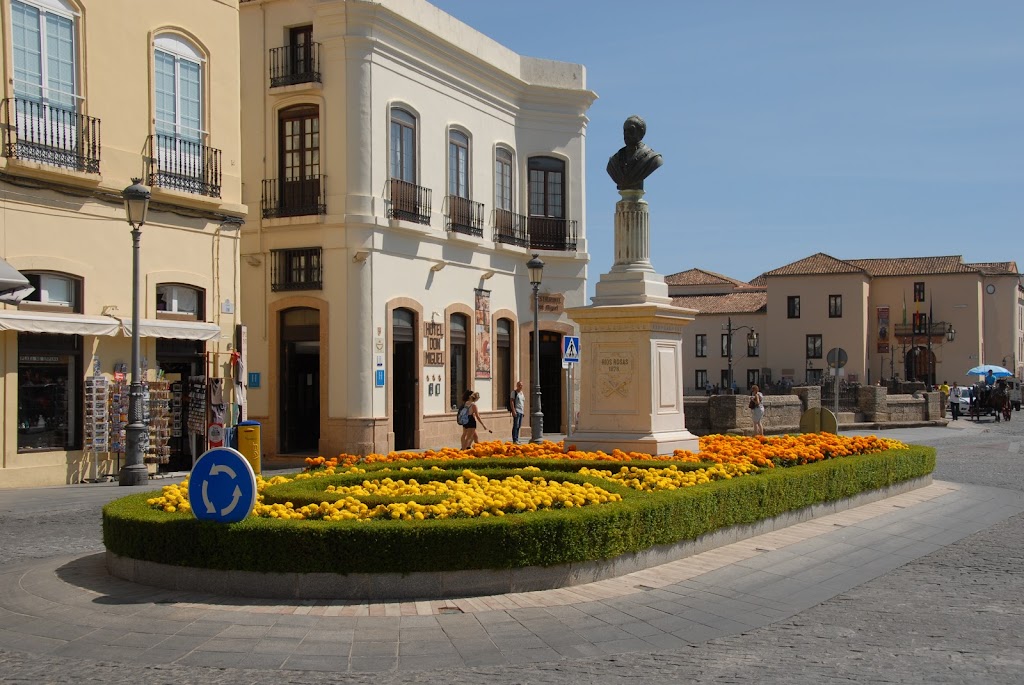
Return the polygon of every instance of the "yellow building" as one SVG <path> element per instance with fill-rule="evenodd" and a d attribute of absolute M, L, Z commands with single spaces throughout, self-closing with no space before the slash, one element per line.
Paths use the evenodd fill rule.
<path fill-rule="evenodd" d="M 132 242 L 120 193 L 135 177 L 152 188 L 152 203 L 141 236 L 140 331 L 148 380 L 230 377 L 240 294 L 237 270 L 239 228 L 247 210 L 241 203 L 240 159 L 238 5 L 231 0 L 1 0 L 0 13 L 4 91 L 0 110 L 3 132 L 0 185 L 0 256 L 28 278 L 36 290 L 21 303 L 0 308 L 0 370 L 4 386 L 0 402 L 4 426 L 0 443 L 0 487 L 76 482 L 118 470 L 118 381 L 130 361 L 132 294 Z M 194 452 L 206 445 L 201 435 L 189 437 L 188 412 L 207 412 L 197 393 L 191 402 L 187 396 L 157 408 L 149 461 L 188 469 Z M 231 381 L 217 399 L 230 411 Z M 196 417 L 196 428 L 208 418 Z"/>
<path fill-rule="evenodd" d="M 726 387 L 729 359 L 726 338 L 732 325 L 734 377 L 741 392 L 753 384 L 818 383 L 829 373 L 828 352 L 840 348 L 847 360 L 838 375 L 850 382 L 870 384 L 895 378 L 931 383 L 977 381 L 964 372 L 982 363 L 1003 366 L 1020 377 L 1024 371 L 1024 287 L 1015 262 L 967 263 L 959 256 L 843 260 L 819 253 L 761 274 L 749 284 L 695 268 L 666 277 L 675 304 L 699 310 L 695 321 L 686 331 L 695 338 L 684 350 L 691 391 L 702 391 L 705 381 Z M 758 332 L 756 348 L 744 344 L 750 327 Z"/>

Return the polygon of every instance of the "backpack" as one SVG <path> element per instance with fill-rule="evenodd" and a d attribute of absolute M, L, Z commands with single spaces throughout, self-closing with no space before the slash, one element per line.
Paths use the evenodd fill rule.
<path fill-rule="evenodd" d="M 509 397 L 507 403 L 507 409 L 509 412 L 514 414 L 516 410 L 515 407 L 515 401 L 516 393 L 512 392 Z"/>
<path fill-rule="evenodd" d="M 464 426 L 468 425 L 469 421 L 469 411 L 468 406 L 464 405 L 459 409 L 457 416 L 457 424 Z"/>

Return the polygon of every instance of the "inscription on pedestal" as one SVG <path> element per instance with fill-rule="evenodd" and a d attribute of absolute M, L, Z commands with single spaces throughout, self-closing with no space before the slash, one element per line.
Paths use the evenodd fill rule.
<path fill-rule="evenodd" d="M 597 396 L 593 398 L 594 406 L 594 413 L 634 413 L 637 409 L 637 384 L 636 349 L 604 348 L 597 346 L 594 370 L 596 377 Z"/>

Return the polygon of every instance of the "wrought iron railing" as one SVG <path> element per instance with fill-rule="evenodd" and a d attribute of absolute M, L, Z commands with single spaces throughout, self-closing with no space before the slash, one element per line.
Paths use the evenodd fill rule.
<path fill-rule="evenodd" d="M 527 222 L 527 230 L 530 249 L 542 249 L 564 251 L 575 251 L 577 247 L 576 224 L 575 220 L 530 216 Z"/>
<path fill-rule="evenodd" d="M 484 209 L 483 204 L 459 196 L 448 195 L 445 199 L 444 213 L 447 219 L 446 224 L 448 231 L 460 233 L 479 237 L 483 237 L 483 219 Z"/>
<path fill-rule="evenodd" d="M 221 150 L 197 142 L 172 135 L 154 134 L 147 139 L 147 176 L 149 185 L 219 198 L 221 194 Z"/>
<path fill-rule="evenodd" d="M 304 83 L 321 82 L 321 77 L 319 60 L 320 44 L 315 42 L 302 45 L 291 45 L 270 49 L 270 87 L 276 87 Z"/>
<path fill-rule="evenodd" d="M 858 406 L 858 395 L 859 383 L 852 383 L 840 378 L 838 382 L 839 406 L 840 411 L 856 411 Z M 821 381 L 821 406 L 830 409 L 835 406 L 836 394 L 836 381 L 835 376 L 825 376 Z"/>
<path fill-rule="evenodd" d="M 894 335 L 898 337 L 905 337 L 909 338 L 913 336 L 919 337 L 925 340 L 929 334 L 934 338 L 939 337 L 943 337 L 947 334 L 950 324 L 944 321 L 933 321 L 930 325 L 926 323 L 917 325 L 910 323 L 900 323 L 894 324 L 893 329 Z"/>
<path fill-rule="evenodd" d="M 527 221 L 525 216 L 503 209 L 495 209 L 492 213 L 492 224 L 494 241 L 499 243 L 515 245 L 522 247 L 528 247 L 529 243 L 526 227 Z"/>
<path fill-rule="evenodd" d="M 325 176 L 315 175 L 298 179 L 265 179 L 263 183 L 261 205 L 263 218 L 274 218 L 326 214 L 325 195 Z"/>
<path fill-rule="evenodd" d="M 307 248 L 271 250 L 271 283 L 272 291 L 309 290 L 322 289 L 322 272 L 321 247 Z"/>
<path fill-rule="evenodd" d="M 3 99 L 4 157 L 28 160 L 89 173 L 99 173 L 100 155 L 100 119 L 84 115 L 70 109 L 31 99 L 18 97 Z"/>
<path fill-rule="evenodd" d="M 431 216 L 431 189 L 422 187 L 412 183 L 393 178 L 388 181 L 387 187 L 388 217 L 429 225 Z"/>

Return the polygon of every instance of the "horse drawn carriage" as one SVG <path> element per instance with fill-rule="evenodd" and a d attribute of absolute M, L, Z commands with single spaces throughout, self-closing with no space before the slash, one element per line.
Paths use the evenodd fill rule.
<path fill-rule="evenodd" d="M 997 423 L 1003 419 L 1010 421 L 1012 409 L 1009 391 L 1004 381 L 999 380 L 992 385 L 981 383 L 975 384 L 972 389 L 970 404 L 970 418 L 979 421 L 982 416 L 994 416 Z"/>

